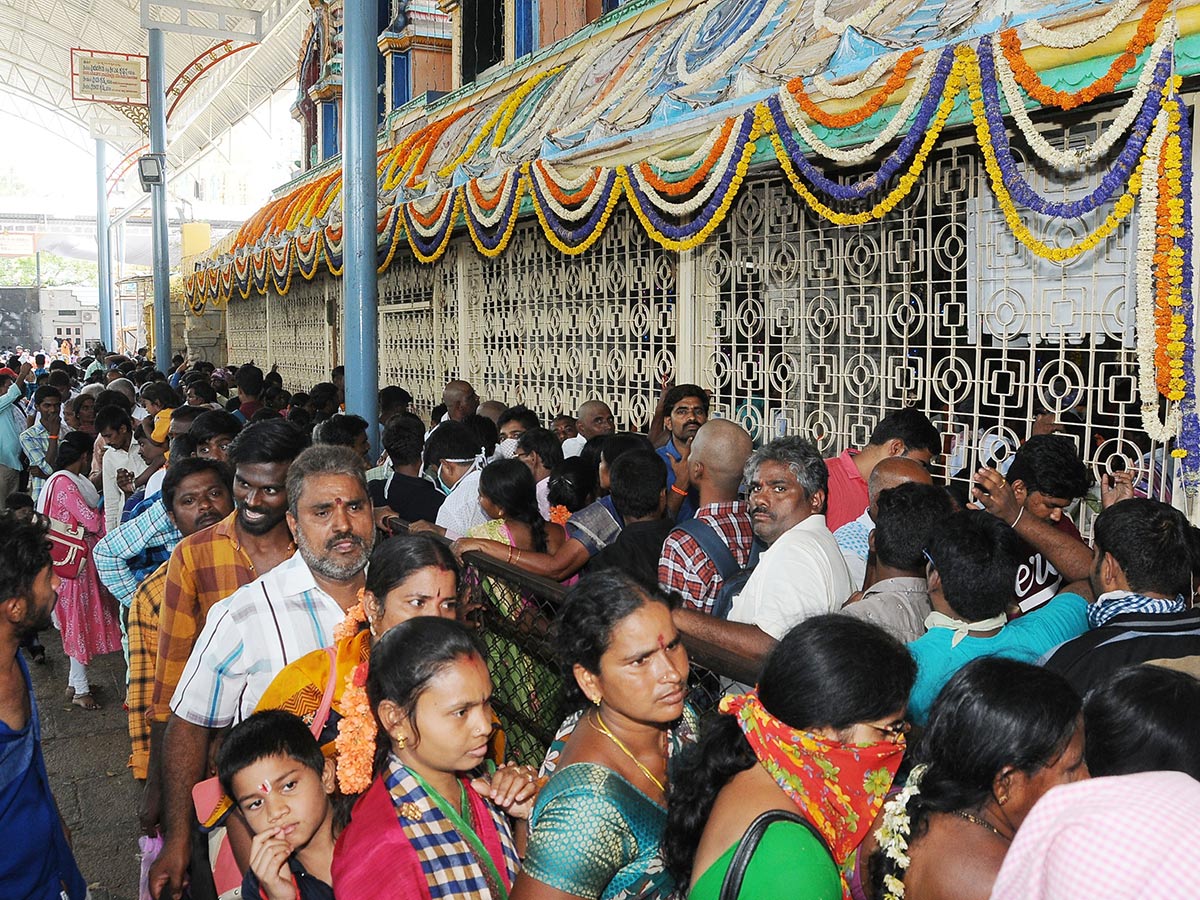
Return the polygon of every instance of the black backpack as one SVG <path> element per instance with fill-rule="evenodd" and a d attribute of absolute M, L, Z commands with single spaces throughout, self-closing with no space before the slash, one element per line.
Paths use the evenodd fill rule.
<path fill-rule="evenodd" d="M 745 567 L 740 567 L 731 551 L 716 527 L 704 521 L 693 518 L 680 523 L 676 526 L 694 539 L 713 562 L 723 580 L 712 608 L 712 616 L 726 620 L 731 609 L 734 597 L 741 591 L 757 563 L 762 545 L 757 539 L 753 540 L 750 556 Z"/>

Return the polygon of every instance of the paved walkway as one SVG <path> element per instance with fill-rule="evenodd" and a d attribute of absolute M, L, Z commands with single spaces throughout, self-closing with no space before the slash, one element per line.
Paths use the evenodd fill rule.
<path fill-rule="evenodd" d="M 46 665 L 30 664 L 43 730 L 43 750 L 55 797 L 72 835 L 75 855 L 95 900 L 136 900 L 139 868 L 137 846 L 139 832 L 136 814 L 141 790 L 127 766 L 130 750 L 126 714 L 123 707 L 125 668 L 120 652 L 95 659 L 88 671 L 102 710 L 86 711 L 64 699 L 68 669 L 58 632 L 49 629 L 41 637 L 47 648 Z"/>

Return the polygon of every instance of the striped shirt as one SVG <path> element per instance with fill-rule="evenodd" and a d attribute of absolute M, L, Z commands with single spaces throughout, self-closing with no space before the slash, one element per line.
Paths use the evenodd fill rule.
<path fill-rule="evenodd" d="M 333 644 L 333 629 L 344 620 L 345 612 L 338 603 L 319 586 L 299 553 L 215 605 L 210 612 L 170 703 L 174 714 L 194 725 L 216 729 L 237 722 L 250 715 L 275 676 L 288 664 L 311 652 Z"/>
<path fill-rule="evenodd" d="M 132 748 L 131 766 L 135 778 L 146 779 L 150 745 L 150 726 L 148 718 L 152 697 L 158 644 L 158 620 L 166 585 L 167 563 L 163 563 L 157 570 L 146 578 L 134 593 L 129 610 L 128 631 L 129 653 L 129 681 L 126 700 L 128 708 L 128 725 Z"/>
<path fill-rule="evenodd" d="M 123 606 L 129 607 L 140 580 L 134 568 L 152 548 L 165 548 L 164 561 L 183 536 L 169 518 L 165 505 L 160 499 L 148 506 L 145 511 L 109 532 L 94 548 L 93 557 L 100 580 Z"/>

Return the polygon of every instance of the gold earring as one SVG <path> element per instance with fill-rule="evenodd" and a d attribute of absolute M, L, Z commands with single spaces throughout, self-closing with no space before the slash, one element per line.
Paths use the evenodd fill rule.
<path fill-rule="evenodd" d="M 595 698 L 591 698 L 591 702 L 597 707 L 601 704 L 603 698 L 597 697 L 593 697 Z"/>
<path fill-rule="evenodd" d="M 1008 800 L 1008 795 L 1003 795 L 998 798 L 998 803 L 1002 806 L 1006 804 Z"/>
<path fill-rule="evenodd" d="M 395 738 L 397 750 L 398 749 L 402 750 L 406 748 L 408 741 L 407 736 L 400 735 Z"/>

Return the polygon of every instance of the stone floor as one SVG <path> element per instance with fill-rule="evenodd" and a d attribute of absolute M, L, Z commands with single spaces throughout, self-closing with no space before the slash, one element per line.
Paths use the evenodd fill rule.
<path fill-rule="evenodd" d="M 122 655 L 117 653 L 94 659 L 88 671 L 102 709 L 88 712 L 64 699 L 69 667 L 57 632 L 50 629 L 41 636 L 47 648 L 47 664 L 30 666 L 43 728 L 43 750 L 55 797 L 72 835 L 75 856 L 95 900 L 136 900 L 139 868 L 137 809 L 141 790 L 127 766 L 130 750 L 126 714 L 122 707 L 125 671 Z"/>

